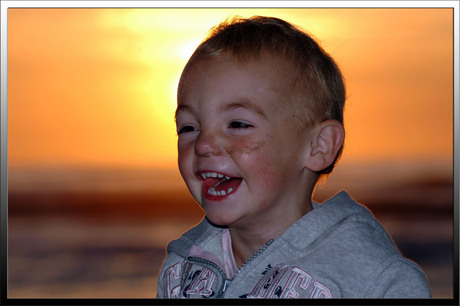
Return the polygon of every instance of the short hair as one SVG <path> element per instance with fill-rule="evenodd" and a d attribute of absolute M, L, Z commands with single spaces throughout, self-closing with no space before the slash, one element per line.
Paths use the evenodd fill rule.
<path fill-rule="evenodd" d="M 304 93 L 305 103 L 302 104 L 305 116 L 304 121 L 307 127 L 333 118 L 343 124 L 343 113 L 345 102 L 345 87 L 342 75 L 338 66 L 334 61 L 311 36 L 297 27 L 279 18 L 259 16 L 254 16 L 249 18 L 235 17 L 227 20 L 212 28 L 208 36 L 196 49 L 184 68 L 178 90 L 179 96 L 183 85 L 183 77 L 187 69 L 197 60 L 212 58 L 224 53 L 229 53 L 236 58 L 242 61 L 247 61 L 251 56 L 259 57 L 264 51 L 273 56 L 282 57 L 291 62 L 295 68 L 295 76 L 294 89 L 299 90 Z M 330 166 L 323 170 L 317 174 L 328 174 L 333 170 L 343 150 L 343 145 L 339 151 L 335 160 Z"/>

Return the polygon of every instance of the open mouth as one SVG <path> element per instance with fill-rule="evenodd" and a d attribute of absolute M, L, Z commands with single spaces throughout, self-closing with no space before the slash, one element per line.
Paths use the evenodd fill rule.
<path fill-rule="evenodd" d="M 208 198 L 215 199 L 220 197 L 223 198 L 236 191 L 242 181 L 242 178 L 235 177 L 231 177 L 220 173 L 203 171 L 199 174 L 203 180 L 203 191 L 204 195 Z"/>

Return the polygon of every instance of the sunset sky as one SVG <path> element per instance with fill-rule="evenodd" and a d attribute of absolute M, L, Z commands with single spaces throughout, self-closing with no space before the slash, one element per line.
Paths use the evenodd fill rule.
<path fill-rule="evenodd" d="M 347 134 L 343 161 L 416 160 L 452 160 L 453 132 L 453 11 L 448 9 L 171 9 L 8 9 L 8 166 L 105 166 L 176 167 L 176 135 L 174 119 L 176 87 L 182 69 L 188 58 L 210 28 L 230 16 L 270 15 L 285 19 L 312 33 L 339 64 L 345 77 L 347 89 L 345 120 Z"/>
<path fill-rule="evenodd" d="M 232 16 L 266 15 L 281 18 L 300 27 L 313 35 L 324 49 L 336 60 L 344 75 L 347 91 L 345 114 L 346 139 L 341 161 L 326 182 L 315 189 L 313 200 L 321 202 L 342 189 L 383 216 L 382 223 L 395 238 L 405 242 L 405 249 L 425 260 L 423 267 L 430 279 L 434 297 L 452 297 L 452 189 L 449 185 L 453 177 L 453 44 L 454 12 L 452 8 L 305 8 L 250 9 L 228 8 L 8 8 L 7 13 L 7 108 L 8 196 L 8 281 L 10 297 L 78 297 L 153 297 L 156 293 L 156 278 L 152 273 L 163 261 L 162 252 L 168 242 L 196 223 L 204 215 L 189 195 L 177 167 L 177 137 L 174 119 L 177 84 L 187 60 L 212 27 Z M 137 1 L 74 1 L 73 5 L 111 5 L 129 5 Z M 305 5 L 311 1 L 290 1 L 291 5 Z M 428 4 L 422 1 L 406 1 L 407 5 Z M 46 1 L 47 5 L 59 5 L 64 1 Z M 40 5 L 43 1 L 28 1 L 26 5 Z M 255 1 L 264 4 L 276 5 L 271 1 Z M 220 1 L 204 1 L 212 6 Z M 396 5 L 401 1 L 387 1 Z"/>

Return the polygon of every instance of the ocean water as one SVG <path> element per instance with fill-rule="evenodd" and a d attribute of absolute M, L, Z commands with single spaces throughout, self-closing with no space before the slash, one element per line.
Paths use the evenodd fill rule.
<path fill-rule="evenodd" d="M 68 171 L 49 172 L 9 172 L 8 223 L 8 298 L 154 298 L 156 294 L 156 279 L 164 257 L 167 243 L 200 221 L 202 214 L 176 174 L 171 177 L 164 173 L 113 171 L 106 172 Z M 453 298 L 453 185 L 449 171 L 439 171 L 439 165 L 435 164 L 430 171 L 414 165 L 409 168 L 400 168 L 400 176 L 394 177 L 396 169 L 381 165 L 377 172 L 383 175 L 371 176 L 368 168 L 351 168 L 340 171 L 329 179 L 325 187 L 317 190 L 315 200 L 321 202 L 344 187 L 360 202 L 366 204 L 395 240 L 403 255 L 417 262 L 426 273 L 434 298 Z"/>
<path fill-rule="evenodd" d="M 13 298 L 152 298 L 156 296 L 156 279 L 165 254 L 166 244 L 196 223 L 198 219 L 163 219 L 152 222 L 121 222 L 94 220 L 70 217 L 53 217 L 39 218 L 21 216 L 9 218 L 8 265 L 8 297 Z M 433 296 L 439 298 L 451 298 L 453 294 L 452 243 L 448 237 L 441 237 L 449 230 L 448 220 L 437 219 L 426 222 L 389 219 L 382 222 L 392 230 L 392 234 L 404 255 L 416 261 L 424 270 L 428 276 Z M 438 233 L 433 235 L 433 229 L 438 229 Z"/>
<path fill-rule="evenodd" d="M 150 223 L 136 222 L 106 222 L 69 218 L 41 218 L 19 217 L 9 219 L 8 264 L 8 297 L 13 298 L 152 298 L 156 296 L 156 279 L 165 254 L 166 243 L 194 224 L 194 220 L 164 220 Z"/>

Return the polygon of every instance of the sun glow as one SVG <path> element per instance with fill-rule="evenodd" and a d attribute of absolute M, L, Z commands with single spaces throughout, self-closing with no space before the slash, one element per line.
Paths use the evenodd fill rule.
<path fill-rule="evenodd" d="M 174 116 L 177 84 L 182 70 L 190 55 L 212 27 L 231 16 L 269 15 L 285 19 L 312 33 L 339 64 L 345 75 L 348 94 L 346 113 L 347 138 L 344 159 L 399 157 L 409 158 L 415 154 L 430 156 L 452 156 L 452 18 L 449 10 L 391 9 L 8 9 L 8 143 L 9 165 L 85 164 L 98 165 L 175 166 L 177 157 Z M 426 44 L 427 39 L 436 40 L 436 44 Z"/>

